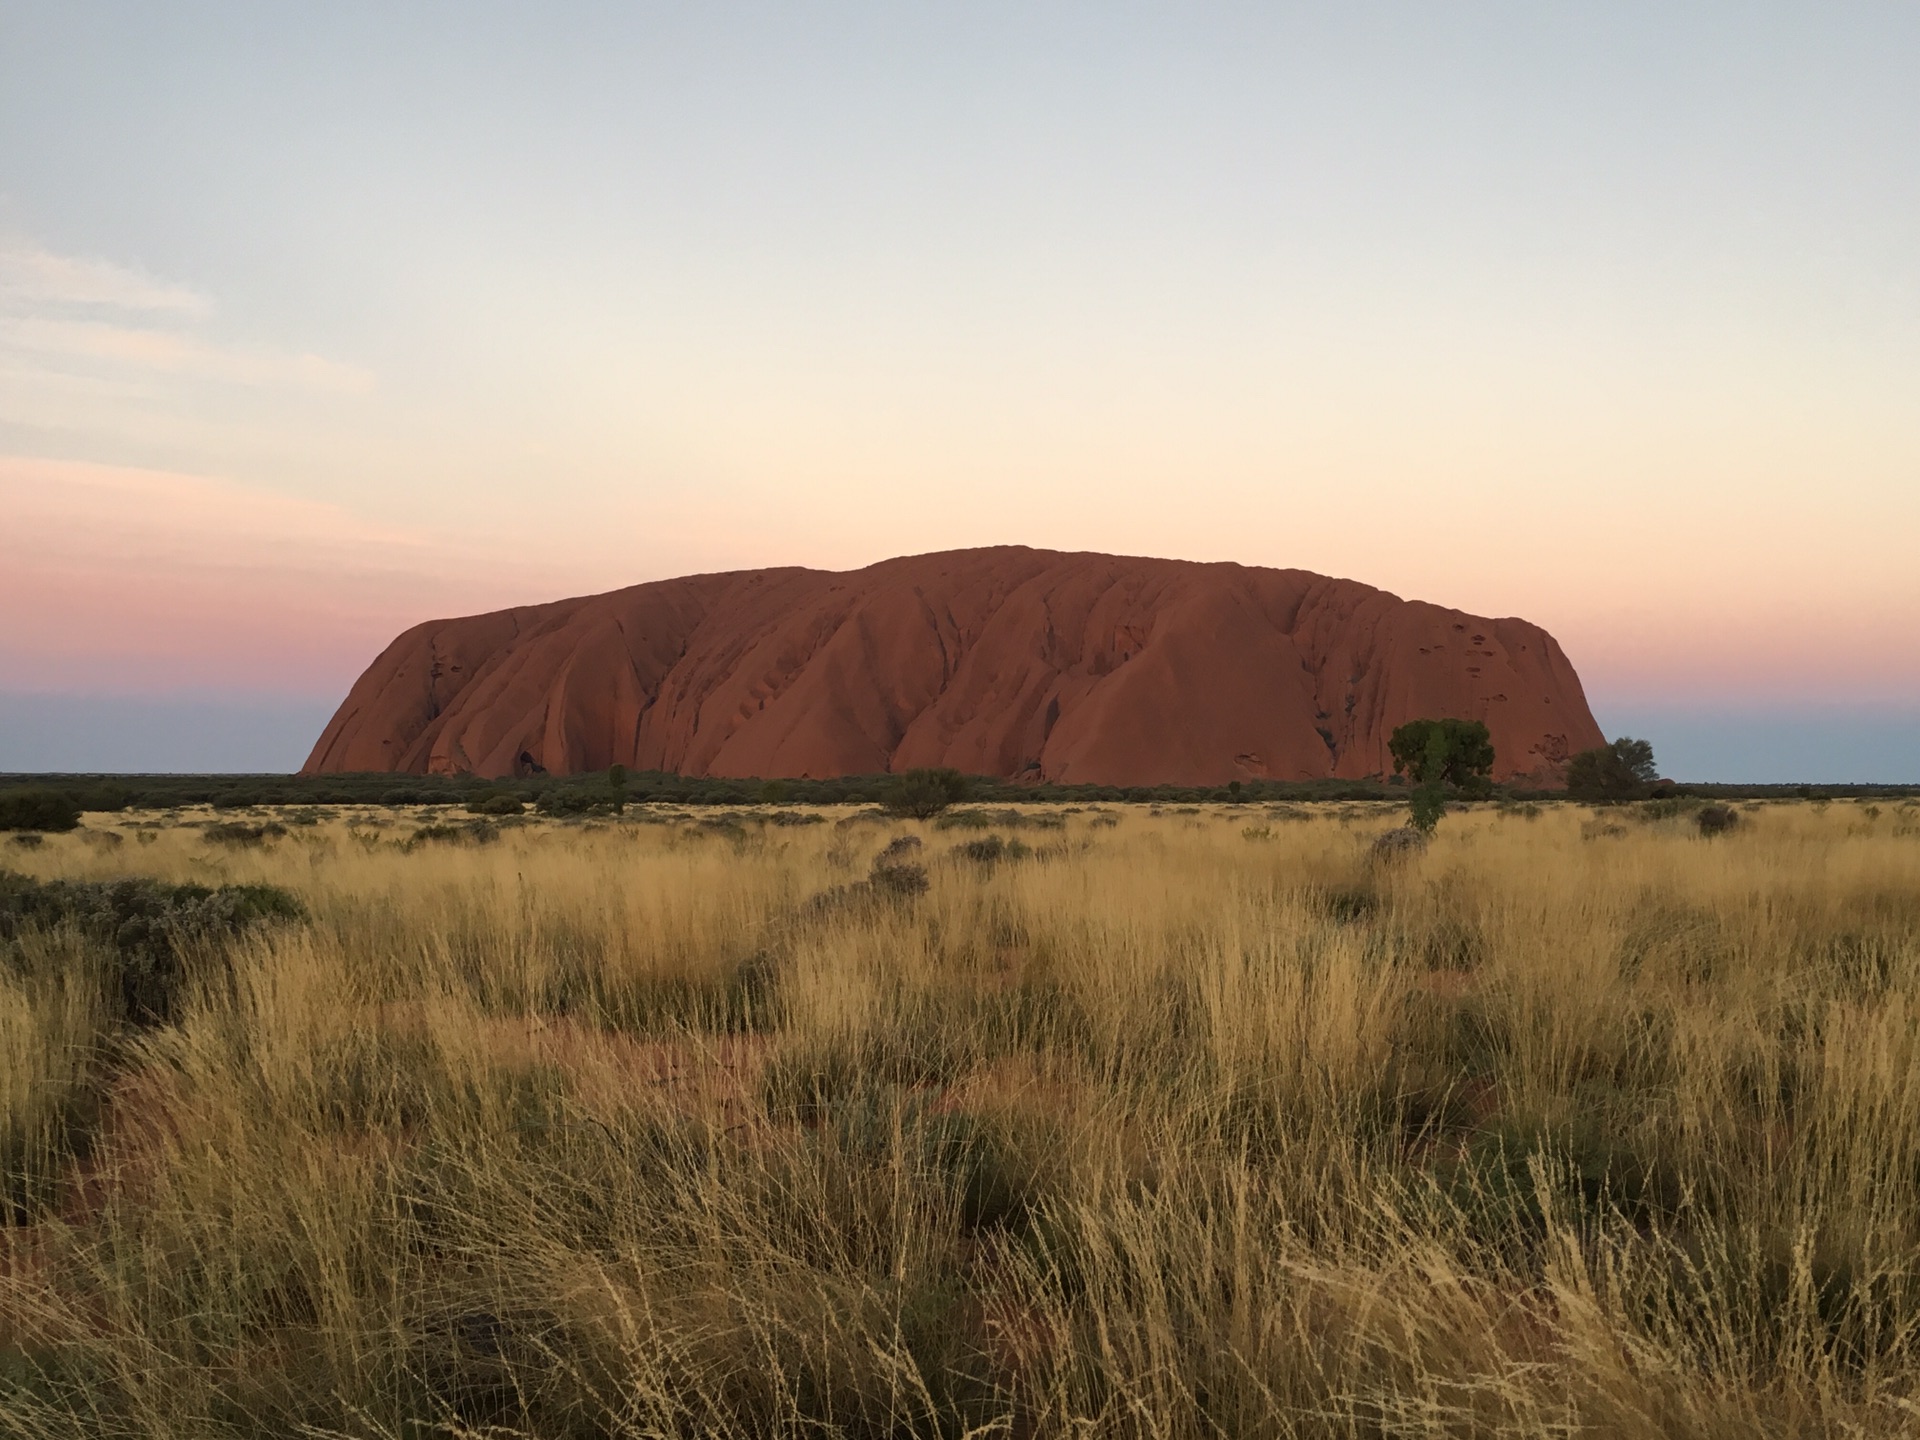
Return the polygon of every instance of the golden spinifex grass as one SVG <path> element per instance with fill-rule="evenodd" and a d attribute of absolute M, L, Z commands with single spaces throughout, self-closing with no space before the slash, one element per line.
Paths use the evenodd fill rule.
<path fill-rule="evenodd" d="M 1484 810 L 1449 817 L 1427 851 L 1375 860 L 1370 842 L 1397 817 L 1363 808 L 1073 813 L 1055 826 L 942 829 L 831 812 L 817 825 L 665 815 L 403 845 L 420 818 L 378 828 L 353 814 L 236 844 L 162 816 L 113 823 L 140 844 L 74 834 L 6 857 L 29 874 L 274 882 L 298 893 L 309 918 L 194 952 L 174 1023 L 132 1030 L 113 1021 L 110 952 L 70 930 L 21 938 L 0 971 L 0 1075 L 11 1219 L 0 1255 L 0 1433 L 29 1436 L 1802 1435 L 1920 1433 L 1920 820 L 1845 804 L 1759 808 L 1712 840 L 1678 817 Z M 896 865 L 925 867 L 927 887 L 868 880 L 876 854 Z M 962 846 L 997 832 L 1022 847 Z"/>

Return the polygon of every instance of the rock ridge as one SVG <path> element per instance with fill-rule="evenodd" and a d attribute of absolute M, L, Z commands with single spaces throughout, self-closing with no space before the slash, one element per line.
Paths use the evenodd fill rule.
<path fill-rule="evenodd" d="M 1483 720 L 1494 737 L 1497 779 L 1556 784 L 1568 755 L 1603 742 L 1572 665 L 1548 632 L 1520 618 L 1483 618 L 1301 570 L 1038 550 L 1007 546 L 903 557 L 845 573 L 785 567 L 680 577 L 588 596 L 421 624 L 402 632 L 361 676 L 315 745 L 302 773 L 372 771 L 503 776 L 601 770 L 612 764 L 700 776 L 821 778 L 941 766 L 1011 779 L 1115 785 L 1216 785 L 1235 779 L 1362 778 L 1391 772 L 1386 741 L 1397 724 L 1427 715 Z"/>

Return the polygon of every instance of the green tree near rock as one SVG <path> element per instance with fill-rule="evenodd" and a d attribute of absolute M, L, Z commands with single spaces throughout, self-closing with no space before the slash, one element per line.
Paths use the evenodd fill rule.
<path fill-rule="evenodd" d="M 1495 754 L 1487 728 L 1482 722 L 1453 719 L 1419 719 L 1396 728 L 1388 742 L 1396 774 L 1406 774 L 1417 786 L 1410 800 L 1410 824 L 1422 833 L 1431 833 L 1444 813 L 1449 792 L 1471 798 L 1489 794 Z"/>
<path fill-rule="evenodd" d="M 1607 745 L 1576 753 L 1568 763 L 1567 786 L 1569 798 L 1595 804 L 1623 803 L 1647 798 L 1658 778 L 1653 749 L 1649 741 L 1622 736 Z"/>
<path fill-rule="evenodd" d="M 891 814 L 921 819 L 932 819 L 953 804 L 966 799 L 970 789 L 968 778 L 952 768 L 908 770 L 889 786 L 882 800 L 883 807 Z"/>

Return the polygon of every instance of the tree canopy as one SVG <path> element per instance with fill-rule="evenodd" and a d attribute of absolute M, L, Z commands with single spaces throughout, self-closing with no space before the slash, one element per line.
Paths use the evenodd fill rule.
<path fill-rule="evenodd" d="M 954 769 L 912 769 L 891 784 L 882 803 L 890 813 L 924 819 L 938 815 L 952 804 L 966 798 L 971 787 L 968 779 Z"/>
<path fill-rule="evenodd" d="M 1419 719 L 1397 727 L 1390 738 L 1389 747 L 1396 774 L 1406 773 L 1416 784 L 1444 784 L 1471 791 L 1486 790 L 1495 756 L 1488 729 L 1483 722 L 1454 719 Z"/>
<path fill-rule="evenodd" d="M 1490 774 L 1495 755 L 1488 730 L 1482 722 L 1453 719 L 1419 719 L 1397 727 L 1388 741 L 1396 774 L 1407 774 L 1418 785 L 1410 799 L 1410 824 L 1423 834 L 1431 833 L 1446 810 L 1448 786 L 1476 795 L 1490 790 Z"/>
<path fill-rule="evenodd" d="M 1649 741 L 1622 736 L 1607 745 L 1576 753 L 1569 762 L 1567 780 L 1568 798 L 1595 803 L 1623 802 L 1646 798 L 1658 776 L 1653 749 Z"/>

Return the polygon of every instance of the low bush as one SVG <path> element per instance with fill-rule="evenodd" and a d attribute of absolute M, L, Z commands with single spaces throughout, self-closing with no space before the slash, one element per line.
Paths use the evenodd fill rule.
<path fill-rule="evenodd" d="M 0 831 L 45 832 L 71 831 L 79 825 L 82 809 L 69 794 L 56 790 L 20 789 L 0 793 Z"/>
<path fill-rule="evenodd" d="M 1386 831 L 1376 837 L 1369 847 L 1369 855 L 1373 860 L 1384 863 L 1395 863 L 1423 853 L 1430 842 L 1428 833 L 1411 825 Z"/>
<path fill-rule="evenodd" d="M 430 844 L 487 844 L 498 840 L 501 828 L 487 819 L 481 818 L 458 825 L 442 822 L 431 823 L 423 826 L 404 842 L 404 848 L 411 850 Z"/>
<path fill-rule="evenodd" d="M 521 798 L 509 793 L 498 793 L 470 801 L 466 807 L 469 813 L 478 816 L 498 817 L 524 814 L 526 807 Z"/>
<path fill-rule="evenodd" d="M 260 846 L 271 840 L 283 837 L 289 832 L 284 825 L 274 822 L 252 825 L 239 822 L 221 822 L 208 826 L 203 832 L 203 839 L 209 843 L 237 847 Z"/>
<path fill-rule="evenodd" d="M 953 853 L 965 859 L 989 866 L 1004 860 L 1017 860 L 1027 857 L 1032 853 L 1029 847 L 1017 839 L 1008 840 L 996 834 L 963 843 L 956 847 Z"/>
<path fill-rule="evenodd" d="M 886 789 L 881 802 L 890 814 L 921 819 L 931 819 L 967 797 L 971 787 L 967 777 L 952 769 L 915 769 L 907 772 Z"/>
<path fill-rule="evenodd" d="M 1740 818 L 1739 813 L 1730 807 L 1722 805 L 1704 805 L 1695 813 L 1695 822 L 1700 834 L 1704 836 L 1713 836 L 1725 833 L 1738 825 Z"/>
<path fill-rule="evenodd" d="M 196 949 L 234 938 L 254 926 L 303 920 L 306 910 L 288 891 L 266 885 L 203 886 L 134 879 L 103 882 L 37 881 L 0 870 L 0 957 L 9 953 L 23 932 L 70 925 L 113 952 L 123 1018 L 137 1026 L 165 1024 L 174 1017 L 186 971 L 186 957 Z"/>
<path fill-rule="evenodd" d="M 909 901 L 925 893 L 931 886 L 926 868 L 909 857 L 918 853 L 921 844 L 917 837 L 898 837 L 876 856 L 866 879 L 821 891 L 807 900 L 803 913 L 814 919 L 850 912 L 871 911 L 877 902 Z"/>
<path fill-rule="evenodd" d="M 622 794 L 601 788 L 570 787 L 543 791 L 535 802 L 535 809 L 539 813 L 557 818 L 571 818 L 619 814 L 624 812 L 624 798 Z"/>
<path fill-rule="evenodd" d="M 924 893 L 929 887 L 929 879 L 924 866 L 906 861 L 895 861 L 888 863 L 876 862 L 870 874 L 868 883 L 875 893 L 896 898 L 909 898 Z"/>
<path fill-rule="evenodd" d="M 1065 814 L 1051 812 L 1031 813 L 1008 807 L 997 809 L 975 809 L 957 810 L 941 815 L 934 823 L 936 830 L 957 829 L 975 830 L 992 828 L 1057 830 L 1066 828 Z M 1113 816 L 1094 816 L 1091 824 L 1117 824 Z M 1179 813 L 1200 813 L 1196 809 Z"/>

